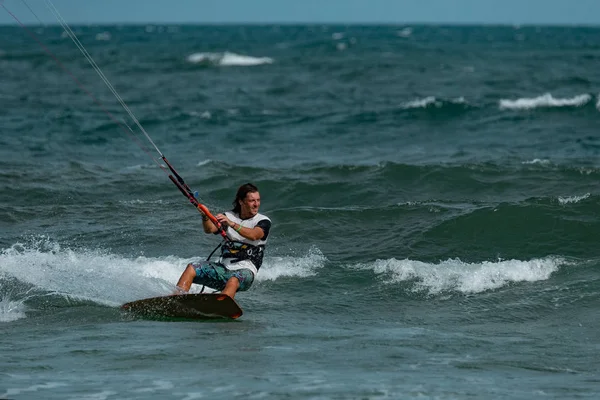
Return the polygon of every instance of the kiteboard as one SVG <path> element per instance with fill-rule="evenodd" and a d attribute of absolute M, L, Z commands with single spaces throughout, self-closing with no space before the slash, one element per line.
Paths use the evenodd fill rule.
<path fill-rule="evenodd" d="M 228 295 L 219 293 L 200 293 L 196 294 L 173 295 L 167 296 L 148 298 L 127 303 L 122 305 L 121 309 L 141 317 L 160 318 L 206 319 L 237 319 L 244 313 L 236 301 Z"/>

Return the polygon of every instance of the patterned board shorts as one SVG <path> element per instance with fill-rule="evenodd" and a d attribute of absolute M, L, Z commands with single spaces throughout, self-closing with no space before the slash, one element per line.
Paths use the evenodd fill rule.
<path fill-rule="evenodd" d="M 235 277 L 239 280 L 240 284 L 238 291 L 244 291 L 249 289 L 252 284 L 254 279 L 254 275 L 252 271 L 248 269 L 230 270 L 220 263 L 204 261 L 202 261 L 191 264 L 196 272 L 196 276 L 193 280 L 193 283 L 203 285 L 219 291 L 225 288 L 226 283 L 231 277 Z"/>

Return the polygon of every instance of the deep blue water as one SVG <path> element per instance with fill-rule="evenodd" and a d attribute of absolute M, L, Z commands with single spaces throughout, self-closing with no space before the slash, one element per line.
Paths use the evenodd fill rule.
<path fill-rule="evenodd" d="M 600 305 L 599 188 L 600 28 L 587 27 L 279 25 L 275 26 L 72 26 L 74 32 L 152 140 L 214 213 L 229 208 L 237 187 L 250 180 L 260 188 L 263 212 L 274 221 L 265 261 L 251 290 L 237 294 L 245 315 L 234 323 L 141 321 L 118 311 L 123 302 L 170 293 L 187 262 L 206 257 L 218 241 L 202 232 L 199 215 L 168 179 L 157 151 L 60 27 L 0 27 L 0 362 L 0 398 L 110 399 L 145 398 L 384 398 L 595 399 L 600 393 L 597 356 L 600 340 L 597 310 Z"/>

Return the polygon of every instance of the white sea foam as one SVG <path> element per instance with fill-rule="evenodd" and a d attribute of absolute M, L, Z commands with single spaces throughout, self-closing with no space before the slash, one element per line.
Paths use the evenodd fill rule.
<path fill-rule="evenodd" d="M 413 100 L 401 104 L 401 109 L 407 109 L 426 108 L 432 106 L 439 108 L 444 105 L 444 100 L 439 100 L 433 96 L 426 96 L 428 97 Z M 447 101 L 448 103 L 457 105 L 460 104 L 466 104 L 466 100 L 462 97 L 458 97 Z"/>
<path fill-rule="evenodd" d="M 110 33 L 111 32 L 106 31 L 101 33 L 96 34 L 95 39 L 98 41 L 110 41 L 112 37 Z"/>
<path fill-rule="evenodd" d="M 11 279 L 15 279 L 22 283 L 32 285 L 35 289 L 64 295 L 73 298 L 83 299 L 110 306 L 118 306 L 128 301 L 172 293 L 179 278 L 188 263 L 206 258 L 206 253 L 190 259 L 174 256 L 152 257 L 125 257 L 102 250 L 94 249 L 68 249 L 45 237 L 39 237 L 27 244 L 17 243 L 0 252 L 0 276 Z M 308 253 L 299 257 L 266 257 L 256 281 L 275 280 L 279 278 L 292 276 L 303 277 L 313 275 L 316 269 L 322 267 L 326 260 L 322 253 L 317 249 L 311 249 Z M 9 293 L 0 302 L 0 321 L 14 320 L 23 317 L 26 309 L 20 300 Z M 191 293 L 199 292 L 203 287 L 194 284 Z"/>
<path fill-rule="evenodd" d="M 531 282 L 548 279 L 553 272 L 557 271 L 560 265 L 566 264 L 565 260 L 555 257 L 540 258 L 527 261 L 513 260 L 502 260 L 494 262 L 486 261 L 478 263 L 467 263 L 457 259 L 451 259 L 435 264 L 406 259 L 402 260 L 393 259 L 383 260 L 378 260 L 370 264 L 360 264 L 360 268 L 373 269 L 375 273 L 382 275 L 386 283 L 391 284 L 408 281 L 415 281 L 414 290 L 418 292 L 426 292 L 430 294 L 436 294 L 446 291 L 458 291 L 464 293 L 478 293 L 503 287 L 514 282 Z"/>
<path fill-rule="evenodd" d="M 49 389 L 53 389 L 68 386 L 64 383 L 54 382 L 45 382 L 47 383 L 35 384 L 31 384 L 27 386 L 21 387 L 15 387 L 7 389 L 4 393 L 0 392 L 0 398 L 9 398 L 26 393 L 31 393 L 48 391 Z M 41 398 L 44 396 L 36 396 L 35 397 Z M 34 396 L 28 396 L 30 398 Z"/>
<path fill-rule="evenodd" d="M 316 274 L 316 270 L 323 267 L 327 259 L 318 248 L 311 248 L 306 256 L 298 257 L 272 257 L 265 260 L 256 278 L 256 281 L 272 281 L 282 277 L 308 277 Z"/>
<path fill-rule="evenodd" d="M 129 259 L 100 250 L 73 250 L 69 248 L 63 248 L 57 243 L 45 238 L 40 238 L 36 243 L 26 244 L 18 243 L 0 252 L 0 264 L 1 272 L 22 282 L 33 285 L 39 289 L 62 294 L 78 298 L 87 299 L 103 304 L 115 306 L 131 299 L 165 294 L 172 285 L 167 279 L 176 275 L 178 266 L 180 273 L 185 265 L 184 260 L 160 260 L 141 257 Z M 170 265 L 163 272 L 163 279 L 145 279 L 150 273 L 151 277 L 157 265 L 163 267 L 165 262 Z"/>
<path fill-rule="evenodd" d="M 18 284 L 4 273 L 0 273 L 0 291 L 1 295 L 0 300 L 0 322 L 12 322 L 26 317 L 26 313 L 29 309 L 25 303 L 28 300 L 39 295 L 33 287 L 26 288 Z"/>
<path fill-rule="evenodd" d="M 586 194 L 579 196 L 562 197 L 558 197 L 558 200 L 561 205 L 564 205 L 572 203 L 577 203 L 590 197 L 590 193 L 586 193 Z"/>
<path fill-rule="evenodd" d="M 583 94 L 570 98 L 554 98 L 551 94 L 547 93 L 543 95 L 533 98 L 520 98 L 516 100 L 502 99 L 500 100 L 499 105 L 500 109 L 523 110 L 527 110 L 539 108 L 564 107 L 580 107 L 585 105 L 591 101 L 592 96 L 588 94 Z"/>
<path fill-rule="evenodd" d="M 531 160 L 522 162 L 522 164 L 535 164 L 544 165 L 548 165 L 550 164 L 550 160 L 544 159 L 536 159 L 538 158 Z"/>
<path fill-rule="evenodd" d="M 436 106 L 440 106 L 442 104 L 437 101 L 435 97 L 431 96 L 426 97 L 421 99 L 418 99 L 403 103 L 401 107 L 406 109 L 415 108 L 425 108 L 430 105 L 435 104 Z"/>
<path fill-rule="evenodd" d="M 273 59 L 266 57 L 253 57 L 240 55 L 232 53 L 226 52 L 220 62 L 220 65 L 227 66 L 250 66 L 266 64 L 273 64 Z"/>
<path fill-rule="evenodd" d="M 25 312 L 27 308 L 22 300 L 15 301 L 11 300 L 9 295 L 3 293 L 3 296 L 0 300 L 0 322 L 9 322 L 17 320 L 25 317 L 26 316 Z"/>
<path fill-rule="evenodd" d="M 193 53 L 187 57 L 187 61 L 194 64 L 209 64 L 223 66 L 253 66 L 267 64 L 272 64 L 274 60 L 268 57 L 256 57 L 241 55 L 232 52 L 214 53 Z"/>
<path fill-rule="evenodd" d="M 131 206 L 132 205 L 146 205 L 144 204 L 161 205 L 166 204 L 165 200 L 159 199 L 150 201 L 146 200 L 134 199 L 136 200 L 120 200 L 119 203 L 122 204 Z"/>
<path fill-rule="evenodd" d="M 598 170 L 593 168 L 589 168 L 581 167 L 579 169 L 578 167 L 578 172 L 582 175 L 590 175 L 598 172 Z"/>
<path fill-rule="evenodd" d="M 406 27 L 396 32 L 397 36 L 406 38 L 411 36 L 413 32 L 413 29 L 410 27 Z"/>
<path fill-rule="evenodd" d="M 187 61 L 191 63 L 204 63 L 209 62 L 214 63 L 218 63 L 222 56 L 221 53 L 193 53 L 187 57 Z"/>
<path fill-rule="evenodd" d="M 156 168 L 156 164 L 152 163 L 148 163 L 146 164 L 138 164 L 134 165 L 126 166 L 121 169 L 121 172 L 125 172 L 126 173 L 131 172 L 135 172 L 148 169 L 154 169 Z"/>

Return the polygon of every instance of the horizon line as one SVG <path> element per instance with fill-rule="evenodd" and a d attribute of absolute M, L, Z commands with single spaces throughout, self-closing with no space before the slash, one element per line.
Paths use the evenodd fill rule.
<path fill-rule="evenodd" d="M 421 21 L 389 22 L 362 22 L 358 21 L 350 22 L 294 22 L 290 21 L 282 22 L 237 21 L 191 22 L 179 22 L 131 21 L 127 22 L 117 21 L 112 22 L 68 22 L 68 26 L 111 26 L 118 25 L 141 26 L 153 25 L 174 26 L 229 26 L 233 25 L 254 26 L 292 26 L 296 25 L 309 26 L 403 26 L 411 25 L 414 26 L 452 26 L 456 27 L 479 26 L 514 27 L 577 27 L 600 28 L 600 23 L 579 23 L 557 22 L 543 22 L 537 23 L 529 22 L 525 23 L 493 22 L 425 22 Z M 23 25 L 30 27 L 62 27 L 58 22 L 47 23 L 39 22 L 23 22 Z M 11 27 L 9 26 L 21 27 L 21 25 L 13 21 L 5 23 L 0 22 L 0 27 Z"/>

